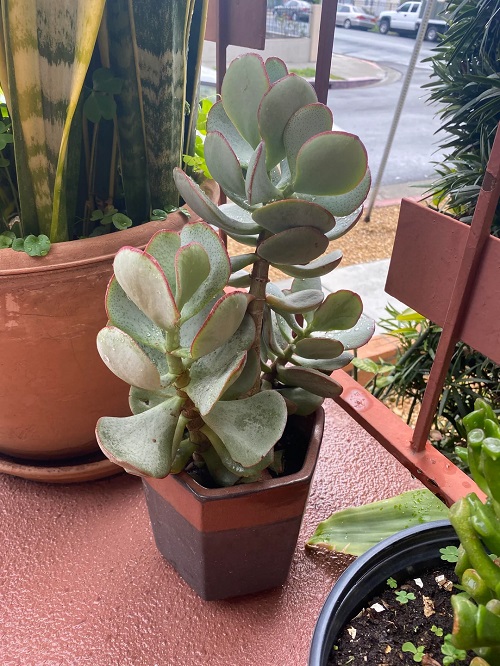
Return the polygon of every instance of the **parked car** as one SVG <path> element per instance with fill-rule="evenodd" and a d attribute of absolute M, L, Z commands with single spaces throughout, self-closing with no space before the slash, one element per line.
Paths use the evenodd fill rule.
<path fill-rule="evenodd" d="M 339 4 L 337 10 L 336 19 L 335 23 L 347 29 L 353 28 L 370 29 L 376 25 L 376 17 L 365 10 L 353 5 L 345 4 Z"/>
<path fill-rule="evenodd" d="M 378 20 L 379 30 L 381 34 L 387 34 L 390 30 L 399 33 L 397 34 L 416 36 L 425 10 L 425 2 L 406 2 L 393 11 L 384 11 L 380 13 Z M 447 21 L 440 15 L 444 10 L 444 3 L 440 0 L 434 7 L 429 20 L 425 35 L 425 39 L 429 41 L 436 41 L 439 35 L 445 33 L 447 29 Z"/>
<path fill-rule="evenodd" d="M 282 5 L 275 6 L 273 10 L 273 15 L 276 17 L 286 18 L 295 21 L 299 21 L 308 22 L 311 12 L 311 3 L 304 0 L 288 0 Z"/>

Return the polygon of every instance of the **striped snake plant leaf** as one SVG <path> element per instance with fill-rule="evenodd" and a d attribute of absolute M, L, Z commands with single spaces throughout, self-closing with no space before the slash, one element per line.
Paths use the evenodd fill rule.
<path fill-rule="evenodd" d="M 67 240 L 67 222 L 63 202 L 63 192 L 67 188 L 66 158 L 71 125 L 77 106 L 100 26 L 105 0 L 5 0 L 2 4 L 2 20 L 6 52 L 6 67 L 0 66 L 1 77 L 8 71 L 8 81 L 2 80 L 2 88 L 7 88 L 15 140 L 16 160 L 24 233 L 45 233 L 53 241 Z"/>
<path fill-rule="evenodd" d="M 127 201 L 127 209 L 140 210 L 142 192 L 146 187 L 149 178 L 150 204 L 152 208 L 166 209 L 169 205 L 177 205 L 179 196 L 172 177 L 173 168 L 182 164 L 186 92 L 185 81 L 188 39 L 193 11 L 193 1 L 179 0 L 158 3 L 154 0 L 108 0 L 109 8 L 108 26 L 111 65 L 117 68 L 117 73 L 125 82 L 124 87 L 126 91 L 119 110 L 120 140 L 138 146 L 136 150 L 129 152 L 123 143 L 121 152 L 123 174 L 126 193 L 131 181 L 136 178 L 139 170 L 140 184 L 132 189 Z M 119 7 L 122 3 L 130 8 L 127 20 L 123 17 L 124 11 Z M 138 213 L 143 220 L 150 211 Z M 142 160 L 145 153 L 146 163 Z M 133 202 L 132 197 L 139 197 Z"/>

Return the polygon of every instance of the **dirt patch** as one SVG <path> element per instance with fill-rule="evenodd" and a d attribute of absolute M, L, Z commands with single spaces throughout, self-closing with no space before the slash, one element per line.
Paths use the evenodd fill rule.
<path fill-rule="evenodd" d="M 443 566 L 412 579 L 398 583 L 394 590 L 389 587 L 371 600 L 358 616 L 349 622 L 332 651 L 328 666 L 357 666 L 363 664 L 367 666 L 409 666 L 418 662 L 426 666 L 440 666 L 443 662 L 443 654 L 441 650 L 446 635 L 451 633 L 453 621 L 450 597 L 458 592 L 454 586 L 457 582 L 452 566 L 443 564 Z M 409 642 L 413 647 L 405 646 Z"/>

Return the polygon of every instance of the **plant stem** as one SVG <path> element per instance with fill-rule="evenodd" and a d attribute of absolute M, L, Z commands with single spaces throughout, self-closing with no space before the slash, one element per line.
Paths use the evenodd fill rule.
<path fill-rule="evenodd" d="M 260 258 L 253 264 L 249 292 L 254 297 L 249 306 L 248 311 L 254 320 L 256 331 L 255 339 L 252 348 L 256 353 L 259 360 L 260 358 L 260 346 L 266 291 L 266 285 L 269 280 L 269 263 L 265 260 Z M 259 392 L 260 388 L 260 376 L 258 376 L 253 386 L 246 395 L 248 397 Z M 261 232 L 257 246 L 269 235 L 269 232 Z"/>

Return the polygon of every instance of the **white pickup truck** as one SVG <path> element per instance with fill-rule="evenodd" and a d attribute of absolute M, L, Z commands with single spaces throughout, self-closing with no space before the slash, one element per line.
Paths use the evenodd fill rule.
<path fill-rule="evenodd" d="M 387 34 L 390 30 L 398 33 L 416 36 L 424 13 L 425 6 L 425 2 L 406 2 L 393 11 L 385 11 L 381 12 L 377 20 L 380 33 Z M 439 17 L 443 7 L 444 2 L 436 2 L 436 9 L 430 19 L 426 30 L 425 39 L 429 41 L 436 41 L 439 34 L 444 34 L 447 27 L 446 21 Z"/>

